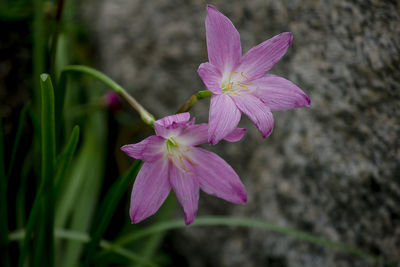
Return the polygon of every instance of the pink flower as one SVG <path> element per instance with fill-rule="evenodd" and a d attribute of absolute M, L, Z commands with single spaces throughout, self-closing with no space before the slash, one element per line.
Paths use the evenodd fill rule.
<path fill-rule="evenodd" d="M 272 133 L 274 121 L 271 111 L 301 107 L 310 105 L 310 100 L 306 94 L 293 83 L 279 76 L 264 74 L 276 64 L 286 52 L 292 40 L 292 34 L 288 32 L 282 33 L 254 47 L 242 56 L 240 37 L 238 32 L 230 20 L 214 7 L 210 5 L 207 6 L 206 31 L 207 46 L 209 62 L 199 65 L 198 73 L 207 87 L 212 93 L 209 116 L 208 140 L 212 145 L 217 143 L 236 128 L 240 120 L 242 111 L 255 124 L 265 139 Z"/>
<path fill-rule="evenodd" d="M 163 118 L 154 123 L 156 135 L 151 136 L 136 144 L 125 145 L 121 148 L 128 156 L 145 161 L 136 179 L 132 190 L 130 212 L 132 223 L 140 222 L 156 212 L 169 194 L 171 188 L 173 189 L 179 202 L 183 208 L 185 219 L 187 225 L 192 223 L 197 211 L 200 188 L 207 193 L 237 204 L 245 203 L 247 199 L 245 188 L 234 170 L 221 158 L 215 154 L 194 146 L 207 142 L 208 138 L 208 124 L 194 124 L 194 119 L 189 123 L 190 113 L 182 113 Z M 238 128 L 225 137 L 226 141 L 235 142 L 241 139 L 245 133 L 245 129 Z"/>

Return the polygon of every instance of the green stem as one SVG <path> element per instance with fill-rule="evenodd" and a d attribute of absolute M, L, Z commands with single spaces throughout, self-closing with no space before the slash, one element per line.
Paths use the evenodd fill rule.
<path fill-rule="evenodd" d="M 200 226 L 232 226 L 254 228 L 262 229 L 291 236 L 299 239 L 326 247 L 336 249 L 348 253 L 356 255 L 373 260 L 374 261 L 384 263 L 383 259 L 377 256 L 349 246 L 340 243 L 324 239 L 318 236 L 302 231 L 293 228 L 281 226 L 260 220 L 255 219 L 228 217 L 216 216 L 214 217 L 197 217 L 194 223 L 188 228 Z M 132 233 L 125 236 L 114 243 L 115 245 L 124 246 L 123 245 L 153 234 L 174 229 L 187 228 L 182 220 L 172 220 L 174 221 L 162 222 Z"/>
<path fill-rule="evenodd" d="M 121 96 L 140 114 L 141 118 L 144 122 L 152 127 L 155 120 L 153 115 L 151 114 L 130 95 L 125 89 L 110 78 L 101 72 L 89 67 L 81 65 L 71 65 L 65 67 L 62 71 L 61 76 L 63 73 L 76 72 L 84 73 L 90 75 L 95 78 L 103 82 L 104 83 Z M 66 79 L 62 77 L 60 80 L 65 83 Z"/>
<path fill-rule="evenodd" d="M 200 91 L 193 95 L 180 107 L 176 113 L 183 113 L 188 111 L 201 99 L 211 97 L 212 94 L 211 91 L 207 90 L 202 90 L 204 91 Z"/>

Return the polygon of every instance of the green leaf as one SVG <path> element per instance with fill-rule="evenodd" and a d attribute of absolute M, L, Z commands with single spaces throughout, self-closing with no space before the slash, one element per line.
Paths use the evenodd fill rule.
<path fill-rule="evenodd" d="M 79 136 L 80 130 L 79 126 L 75 126 L 72 132 L 68 142 L 65 147 L 64 149 L 58 157 L 56 161 L 56 170 L 57 170 L 55 178 L 55 196 L 59 195 L 67 173 L 67 171 L 69 168 L 79 140 Z"/>
<path fill-rule="evenodd" d="M 55 144 L 55 118 L 54 95 L 54 89 L 49 74 L 41 74 L 40 76 L 42 101 L 41 114 L 41 140 L 42 162 L 42 178 L 43 196 L 41 199 L 41 215 L 42 221 L 39 226 L 39 233 L 34 260 L 34 266 L 53 266 L 54 262 L 54 178 L 54 169 L 56 145 Z"/>
<path fill-rule="evenodd" d="M 99 223 L 94 224 L 91 230 L 92 234 L 92 238 L 85 250 L 86 251 L 85 255 L 86 257 L 85 261 L 85 265 L 90 264 L 95 254 L 97 246 L 98 246 L 100 241 L 110 222 L 116 208 L 120 201 L 122 197 L 126 192 L 128 186 L 138 173 L 142 165 L 142 161 L 136 160 L 128 172 L 117 180 L 112 186 L 108 192 L 98 211 L 94 221 Z"/>
<path fill-rule="evenodd" d="M 69 228 L 75 231 L 85 232 L 89 230 L 89 227 L 93 220 L 94 212 L 98 203 L 98 199 L 102 183 L 104 179 L 104 175 L 106 148 L 105 144 L 107 139 L 107 124 L 104 112 L 98 111 L 87 118 L 83 134 L 83 140 L 80 151 L 74 162 L 73 166 L 70 170 L 60 193 L 62 197 L 58 203 L 57 207 L 56 226 L 59 228 Z M 57 257 L 63 261 L 58 262 L 56 266 L 77 266 L 84 246 L 80 243 L 68 241 L 59 252 L 61 254 Z"/>
<path fill-rule="evenodd" d="M 351 254 L 357 255 L 361 257 L 370 259 L 374 261 L 384 263 L 383 259 L 375 255 L 337 242 L 331 241 L 309 233 L 288 227 L 281 226 L 260 220 L 245 218 L 216 216 L 214 217 L 197 217 L 193 224 L 187 227 L 182 220 L 175 220 L 159 223 L 149 227 L 139 230 L 127 235 L 112 244 L 119 246 L 126 244 L 156 233 L 181 228 L 191 228 L 201 226 L 232 226 L 252 228 L 256 228 L 278 233 L 297 238 L 305 241 L 341 251 Z"/>
<path fill-rule="evenodd" d="M 33 205 L 27 224 L 27 233 L 24 240 L 18 266 L 23 266 L 25 261 L 26 256 L 30 250 L 29 244 L 32 233 L 34 232 L 33 239 L 35 249 L 33 259 L 34 261 L 33 266 L 53 266 L 54 257 L 54 237 L 53 233 L 54 225 L 54 183 L 53 178 L 54 174 L 55 148 L 54 94 L 54 91 L 49 74 L 42 74 L 40 77 L 42 102 L 41 113 L 41 133 L 42 173 L 41 184 Z M 38 217 L 41 223 L 37 222 Z"/>
<path fill-rule="evenodd" d="M 4 151 L 3 140 L 3 131 L 2 122 L 0 119 L 0 219 L 0 260 L 1 266 L 9 266 L 8 243 L 8 223 L 7 202 L 7 179 L 5 173 Z"/>

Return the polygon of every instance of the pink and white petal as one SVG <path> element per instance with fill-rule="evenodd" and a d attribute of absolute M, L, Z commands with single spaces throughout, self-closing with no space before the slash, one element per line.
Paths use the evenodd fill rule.
<path fill-rule="evenodd" d="M 199 184 L 197 179 L 192 172 L 188 172 L 177 168 L 171 161 L 169 164 L 169 180 L 171 185 L 184 212 L 186 226 L 193 222 L 197 212 L 199 196 Z"/>
<path fill-rule="evenodd" d="M 310 105 L 310 98 L 298 87 L 290 81 L 278 76 L 274 75 L 266 75 L 266 76 L 256 80 L 252 82 L 251 87 L 255 89 L 254 94 L 264 102 L 272 111 L 276 110 L 280 110 L 303 107 Z"/>
<path fill-rule="evenodd" d="M 169 138 L 172 135 L 176 135 L 180 133 L 182 128 L 186 125 L 190 118 L 190 114 L 187 112 L 183 113 L 181 113 L 165 117 L 154 122 L 154 126 L 156 134 L 165 138 Z"/>
<path fill-rule="evenodd" d="M 136 144 L 130 144 L 122 146 L 121 149 L 124 152 L 129 156 L 133 158 L 142 160 L 147 161 L 153 161 L 157 159 L 162 156 L 162 148 L 165 142 L 165 139 L 161 137 L 153 135 Z"/>
<path fill-rule="evenodd" d="M 256 79 L 261 77 L 275 65 L 283 56 L 286 52 L 292 40 L 292 34 L 289 32 L 284 32 L 254 47 L 247 52 L 241 59 L 240 65 L 238 68 L 245 76 L 251 79 Z"/>
<path fill-rule="evenodd" d="M 202 144 L 207 142 L 208 140 L 208 128 L 209 128 L 208 124 L 202 123 L 204 124 L 198 124 L 190 127 L 183 131 L 183 132 L 180 136 L 176 137 L 176 140 L 181 144 L 187 146 L 194 146 Z M 237 128 L 228 135 L 223 139 L 229 142 L 236 142 L 242 139 L 246 132 L 246 129 L 242 128 Z"/>
<path fill-rule="evenodd" d="M 193 169 L 199 181 L 201 189 L 208 194 L 216 196 L 230 202 L 240 204 L 247 202 L 247 197 L 245 188 L 239 177 L 232 167 L 216 154 L 200 148 L 191 148 L 191 158 L 196 165 L 193 165 Z"/>
<path fill-rule="evenodd" d="M 217 144 L 221 140 L 230 134 L 237 126 L 241 118 L 241 114 L 239 110 L 236 106 L 231 97 L 225 94 L 215 95 L 211 97 L 209 116 L 208 141 L 213 145 Z"/>
<path fill-rule="evenodd" d="M 236 142 L 241 140 L 245 134 L 246 133 L 246 129 L 244 128 L 237 128 L 223 139 L 229 142 Z"/>
<path fill-rule="evenodd" d="M 264 138 L 268 137 L 272 132 L 274 123 L 273 116 L 271 112 L 269 107 L 268 107 L 259 99 L 257 97 L 249 94 L 235 97 L 233 99 L 239 109 L 240 110 L 249 117 L 249 118 L 256 126 Z"/>
<path fill-rule="evenodd" d="M 216 9 L 213 5 L 207 5 L 206 30 L 206 37 L 208 53 L 209 62 L 219 69 L 221 73 L 230 72 L 239 64 L 241 56 L 241 50 L 240 35 L 230 20 Z"/>
<path fill-rule="evenodd" d="M 138 174 L 134 184 L 131 196 L 130 215 L 132 223 L 137 223 L 154 214 L 165 200 L 169 193 L 171 188 L 168 177 L 168 161 L 162 158 L 154 162 L 145 162 Z"/>
<path fill-rule="evenodd" d="M 203 82 L 206 86 L 208 90 L 215 94 L 220 94 L 222 93 L 221 84 L 222 75 L 218 69 L 213 65 L 207 62 L 208 63 L 203 63 L 199 66 L 198 71 L 197 71 Z"/>
<path fill-rule="evenodd" d="M 182 133 L 182 134 L 176 137 L 177 142 L 185 146 L 193 146 L 205 143 L 208 141 L 208 124 L 204 123 L 200 124 L 199 124 L 188 126 Z"/>

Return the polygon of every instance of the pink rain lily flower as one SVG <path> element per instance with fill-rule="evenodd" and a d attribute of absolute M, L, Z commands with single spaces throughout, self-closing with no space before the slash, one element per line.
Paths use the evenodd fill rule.
<path fill-rule="evenodd" d="M 209 62 L 199 65 L 198 73 L 206 86 L 212 93 L 209 116 L 208 140 L 212 145 L 217 143 L 236 128 L 240 120 L 242 111 L 255 124 L 265 139 L 272 133 L 274 121 L 271 111 L 302 107 L 310 105 L 310 99 L 301 89 L 291 82 L 279 76 L 265 74 L 277 63 L 286 52 L 292 40 L 292 34 L 288 32 L 282 33 L 254 47 L 242 56 L 240 37 L 238 32 L 230 20 L 211 5 L 207 7 L 206 28 L 206 37 Z"/>
<path fill-rule="evenodd" d="M 190 113 L 182 113 L 163 118 L 154 123 L 156 135 L 151 136 L 136 144 L 125 145 L 121 148 L 128 156 L 145 161 L 134 183 L 131 197 L 130 216 L 133 224 L 139 222 L 154 214 L 165 200 L 172 187 L 184 212 L 186 225 L 191 224 L 195 217 L 197 211 L 200 188 L 207 193 L 237 204 L 245 203 L 247 199 L 245 188 L 235 171 L 221 158 L 215 154 L 194 146 L 208 142 L 208 124 L 194 124 L 194 120 L 189 122 Z M 245 133 L 245 129 L 239 127 L 224 138 L 228 141 L 233 142 L 239 141 Z"/>

